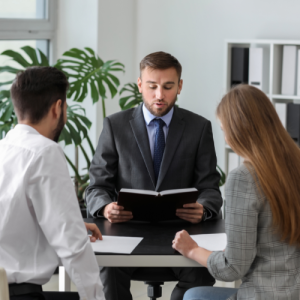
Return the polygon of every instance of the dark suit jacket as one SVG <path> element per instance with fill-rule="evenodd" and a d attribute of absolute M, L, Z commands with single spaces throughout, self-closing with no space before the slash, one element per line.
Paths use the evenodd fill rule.
<path fill-rule="evenodd" d="M 216 157 L 211 126 L 210 122 L 204 118 L 187 110 L 175 107 L 168 134 L 159 176 L 156 185 L 151 154 L 146 126 L 142 110 L 142 104 L 139 107 L 120 112 L 105 118 L 103 128 L 96 151 L 90 167 L 90 184 L 86 190 L 86 199 L 88 210 L 93 216 L 97 218 L 97 212 L 113 201 L 117 201 L 117 193 L 122 188 L 152 190 L 159 191 L 195 187 L 199 192 L 198 202 L 205 206 L 212 213 L 213 217 L 217 216 L 222 205 L 222 199 L 218 185 L 220 177 L 216 169 Z"/>

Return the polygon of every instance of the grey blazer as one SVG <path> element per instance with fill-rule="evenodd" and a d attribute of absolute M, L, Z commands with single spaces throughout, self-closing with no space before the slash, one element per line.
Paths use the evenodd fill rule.
<path fill-rule="evenodd" d="M 290 246 L 286 242 L 282 242 L 272 226 L 272 215 L 269 203 L 264 195 L 260 194 L 255 183 L 254 179 L 244 164 L 230 173 L 225 187 L 226 213 L 225 225 L 228 242 L 225 252 L 213 252 L 208 259 L 208 271 L 217 279 L 223 281 L 234 281 L 238 279 L 242 279 L 242 284 L 237 293 L 228 299 L 274 299 L 279 300 L 283 299 L 300 300 L 300 249 L 295 246 Z"/>
<path fill-rule="evenodd" d="M 198 201 L 206 207 L 211 213 L 212 217 L 216 217 L 222 205 L 222 199 L 218 185 L 220 177 L 216 169 L 216 158 L 211 125 L 209 121 L 198 115 L 183 109 L 175 107 L 168 134 L 159 176 L 156 185 L 147 131 L 141 105 L 138 107 L 117 113 L 105 118 L 103 128 L 95 154 L 91 163 L 90 172 L 90 184 L 86 190 L 86 200 L 88 209 L 93 217 L 99 217 L 99 212 L 105 205 L 117 200 L 117 193 L 122 188 L 128 188 L 160 191 L 172 189 L 195 187 L 200 191 Z"/>

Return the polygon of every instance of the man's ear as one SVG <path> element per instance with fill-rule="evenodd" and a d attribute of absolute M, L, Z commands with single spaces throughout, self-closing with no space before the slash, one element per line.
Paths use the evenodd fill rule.
<path fill-rule="evenodd" d="M 138 88 L 140 93 L 142 93 L 142 89 L 141 84 L 142 86 L 142 81 L 140 77 L 139 77 L 137 81 Z"/>
<path fill-rule="evenodd" d="M 62 105 L 62 100 L 60 99 L 58 100 L 52 105 L 50 110 L 53 118 L 55 119 L 59 119 L 63 108 Z"/>
<path fill-rule="evenodd" d="M 179 95 L 181 93 L 183 82 L 182 78 L 180 81 L 179 81 L 177 94 Z"/>

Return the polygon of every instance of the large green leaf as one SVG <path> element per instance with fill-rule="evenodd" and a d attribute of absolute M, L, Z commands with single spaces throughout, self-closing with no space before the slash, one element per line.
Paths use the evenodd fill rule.
<path fill-rule="evenodd" d="M 121 95 L 122 94 L 125 92 L 129 95 L 121 98 L 120 97 L 119 104 L 122 110 L 125 110 L 136 106 L 143 102 L 142 98 L 142 94 L 139 92 L 138 87 L 136 83 L 127 83 L 129 84 L 125 84 L 123 88 L 121 89 L 119 94 Z"/>
<path fill-rule="evenodd" d="M 49 66 L 49 63 L 47 58 L 43 52 L 41 50 L 33 48 L 30 46 L 25 46 L 21 48 L 27 55 L 30 59 L 30 61 L 29 61 L 24 57 L 22 51 L 21 53 L 11 50 L 7 50 L 1 53 L 0 55 L 6 56 L 10 57 L 13 61 L 17 62 L 20 66 L 19 69 L 8 66 L 1 66 L 0 69 L 0 73 L 2 72 L 6 72 L 14 74 L 16 74 L 18 71 L 23 70 L 28 67 L 35 66 Z"/>
<path fill-rule="evenodd" d="M 12 102 L 10 95 L 10 91 L 8 90 L 4 90 L 0 91 L 0 139 L 4 137 L 4 135 L 6 135 L 8 131 L 12 129 L 17 122 L 17 118 L 14 112 L 14 110 Z"/>
<path fill-rule="evenodd" d="M 117 89 L 120 84 L 119 80 L 112 72 L 124 71 L 124 65 L 114 60 L 111 60 L 104 63 L 95 53 L 91 48 L 84 48 L 84 50 L 73 48 L 63 54 L 65 58 L 59 59 L 55 66 L 65 72 L 71 80 L 70 87 L 68 93 L 68 98 L 73 97 L 73 100 L 77 102 L 82 102 L 87 96 L 90 90 L 93 102 L 93 103 L 98 102 L 100 98 L 103 99 L 107 98 L 106 90 L 109 89 L 112 99 L 117 93 Z"/>
<path fill-rule="evenodd" d="M 68 106 L 67 111 L 67 122 L 60 136 L 59 141 L 64 141 L 65 145 L 68 145 L 74 143 L 76 146 L 81 144 L 82 140 L 87 137 L 88 131 L 90 128 L 92 124 L 85 115 L 85 110 L 79 104 L 76 104 Z"/>

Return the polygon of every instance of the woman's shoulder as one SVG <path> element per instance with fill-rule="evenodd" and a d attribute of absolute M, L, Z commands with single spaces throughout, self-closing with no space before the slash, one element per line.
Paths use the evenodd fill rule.
<path fill-rule="evenodd" d="M 253 202 L 253 204 L 257 209 L 265 201 L 261 201 L 266 198 L 265 197 L 260 187 L 259 182 L 253 167 L 249 164 L 245 165 L 244 163 L 229 173 L 226 183 L 225 190 L 225 196 L 226 200 L 233 198 L 239 198 L 241 202 L 247 202 L 249 206 L 249 201 Z"/>
<path fill-rule="evenodd" d="M 247 167 L 245 163 L 242 163 L 240 166 L 233 170 L 229 173 L 227 181 L 234 180 L 242 180 L 242 181 L 246 180 L 249 182 L 255 182 L 254 176 L 256 176 L 253 167 L 249 164 L 248 163 Z"/>

